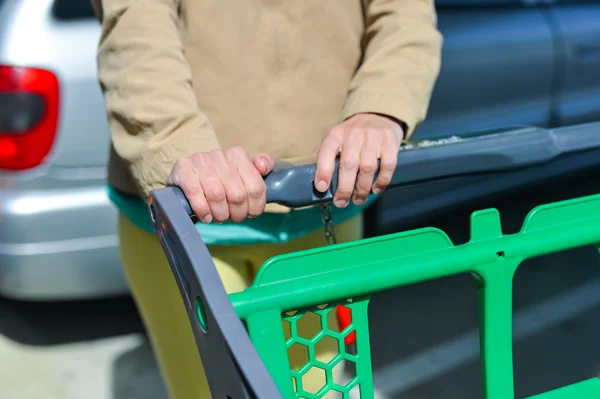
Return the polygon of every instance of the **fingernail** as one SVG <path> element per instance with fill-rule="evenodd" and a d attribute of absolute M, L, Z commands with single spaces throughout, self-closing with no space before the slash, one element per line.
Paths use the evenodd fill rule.
<path fill-rule="evenodd" d="M 324 180 L 320 180 L 317 184 L 316 186 L 317 190 L 321 192 L 325 192 L 327 189 L 327 184 Z"/>
<path fill-rule="evenodd" d="M 354 198 L 353 201 L 356 205 L 362 205 L 365 201 L 364 199 L 360 198 Z"/>
<path fill-rule="evenodd" d="M 382 190 L 379 188 L 373 188 L 372 191 L 375 195 L 378 195 L 382 193 Z"/>
<path fill-rule="evenodd" d="M 348 201 L 344 200 L 337 200 L 333 203 L 339 208 L 344 208 L 348 205 Z"/>
<path fill-rule="evenodd" d="M 206 215 L 203 219 L 202 217 L 203 222 L 209 224 L 207 223 L 211 223 L 213 219 L 212 215 L 208 214 L 210 215 Z"/>

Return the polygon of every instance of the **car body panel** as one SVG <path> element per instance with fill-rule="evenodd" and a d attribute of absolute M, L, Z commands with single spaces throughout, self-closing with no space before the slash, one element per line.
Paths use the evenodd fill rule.
<path fill-rule="evenodd" d="M 541 12 L 536 9 L 519 7 L 485 8 L 451 8 L 438 10 L 439 28 L 444 36 L 441 72 L 433 92 L 427 119 L 420 125 L 415 133 L 416 138 L 431 138 L 468 131 L 523 124 L 545 127 L 549 125 L 551 109 L 551 93 L 555 52 L 550 28 Z"/>
<path fill-rule="evenodd" d="M 561 124 L 585 123 L 600 120 L 600 1 L 593 2 L 587 1 L 563 1 L 552 10 L 555 19 L 559 29 L 560 41 L 563 46 L 563 60 L 564 73 L 561 84 L 558 116 Z"/>
<path fill-rule="evenodd" d="M 93 298 L 125 293 L 128 289 L 118 256 L 117 221 L 115 209 L 108 199 L 103 184 L 95 184 L 87 187 L 75 186 L 39 190 L 11 189 L 5 185 L 0 190 L 0 294 L 19 299 L 50 299 Z"/>

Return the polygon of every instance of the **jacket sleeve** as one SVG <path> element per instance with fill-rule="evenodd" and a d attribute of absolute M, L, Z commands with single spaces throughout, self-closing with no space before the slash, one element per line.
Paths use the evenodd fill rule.
<path fill-rule="evenodd" d="M 410 137 L 417 125 L 425 118 L 428 108 L 431 94 L 441 66 L 441 57 L 442 37 L 437 28 L 437 17 L 433 0 L 363 0 L 366 22 L 364 38 L 364 56 L 361 64 L 350 84 L 349 93 L 343 116 L 347 118 L 355 114 L 369 112 L 382 114 L 392 117 L 405 125 L 405 138 Z"/>
<path fill-rule="evenodd" d="M 179 0 L 102 0 L 101 8 L 96 4 L 97 14 L 102 21 L 102 31 L 97 54 L 98 75 L 103 92 L 112 141 L 115 150 L 127 165 L 141 194 L 146 198 L 151 190 L 164 186 L 173 165 L 178 159 L 199 151 L 208 151 L 220 147 L 213 129 L 206 115 L 199 109 L 192 87 L 190 66 L 185 58 L 179 25 Z"/>

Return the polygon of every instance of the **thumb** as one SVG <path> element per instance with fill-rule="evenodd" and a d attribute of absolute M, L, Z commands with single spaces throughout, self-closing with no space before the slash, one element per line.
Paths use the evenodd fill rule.
<path fill-rule="evenodd" d="M 264 176 L 268 174 L 273 170 L 274 165 L 274 161 L 270 154 L 262 153 L 255 156 L 253 160 L 253 163 L 257 170 Z"/>

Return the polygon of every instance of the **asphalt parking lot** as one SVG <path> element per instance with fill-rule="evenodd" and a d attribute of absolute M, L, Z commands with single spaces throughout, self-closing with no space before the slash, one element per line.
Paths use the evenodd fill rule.
<path fill-rule="evenodd" d="M 0 299 L 0 397 L 7 399 L 43 398 L 48 399 L 167 399 L 150 347 L 145 339 L 142 326 L 129 297 L 91 303 L 27 304 Z M 371 331 L 375 383 L 381 397 L 404 399 L 450 399 L 481 398 L 476 289 L 475 281 L 471 275 L 459 275 L 451 278 L 400 288 L 375 296 L 370 307 Z M 600 258 L 596 248 L 587 247 L 526 261 L 520 268 L 514 281 L 514 331 L 515 387 L 519 399 L 595 376 L 600 376 Z M 505 233 L 516 232 L 528 210 L 537 204 L 592 192 L 593 177 L 581 176 L 574 180 L 492 200 L 476 205 L 480 207 L 495 206 L 500 210 Z M 469 209 L 465 207 L 445 217 L 423 223 L 443 228 L 456 243 L 467 242 Z"/>

